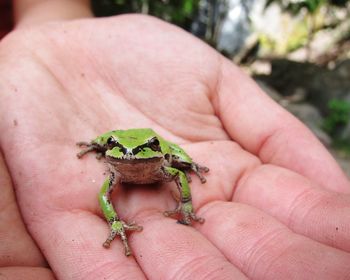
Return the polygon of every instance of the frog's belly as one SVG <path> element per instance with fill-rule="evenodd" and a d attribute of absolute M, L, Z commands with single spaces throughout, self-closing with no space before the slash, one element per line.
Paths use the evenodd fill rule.
<path fill-rule="evenodd" d="M 121 182 L 139 184 L 149 184 L 161 181 L 166 181 L 171 179 L 164 171 L 162 167 L 163 161 L 156 161 L 152 162 L 118 162 L 112 163 L 118 173 L 120 177 Z"/>

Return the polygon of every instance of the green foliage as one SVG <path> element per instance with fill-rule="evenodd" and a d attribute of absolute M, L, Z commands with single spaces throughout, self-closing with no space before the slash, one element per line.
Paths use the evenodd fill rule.
<path fill-rule="evenodd" d="M 332 144 L 333 147 L 337 150 L 338 154 L 340 154 L 344 157 L 350 157 L 350 145 L 349 141 L 345 140 L 337 139 L 335 139 Z"/>
<path fill-rule="evenodd" d="M 304 21 L 295 24 L 293 29 L 288 30 L 288 31 L 283 38 L 274 38 L 263 33 L 259 34 L 259 38 L 260 50 L 261 54 L 268 53 L 266 54 L 272 53 L 278 56 L 283 56 L 291 52 L 300 48 L 307 44 L 308 36 L 308 28 Z"/>
<path fill-rule="evenodd" d="M 266 4 L 266 8 L 267 7 L 273 3 L 277 3 L 278 4 L 285 10 L 293 14 L 298 14 L 301 10 L 305 9 L 311 14 L 315 13 L 322 5 L 332 5 L 341 7 L 345 7 L 349 1 L 350 0 L 297 0 L 299 1 L 293 0 L 268 0 Z"/>
<path fill-rule="evenodd" d="M 293 51 L 301 47 L 305 46 L 307 52 L 309 57 L 310 57 L 311 52 L 316 48 L 311 46 L 311 42 L 314 40 L 316 33 L 324 29 L 328 29 L 332 28 L 336 29 L 338 25 L 342 23 L 342 21 L 336 18 L 336 11 L 339 11 L 339 8 L 343 8 L 342 10 L 347 14 L 350 6 L 350 0 L 267 0 L 266 4 L 266 8 L 273 4 L 279 5 L 283 11 L 289 13 L 293 18 L 303 24 L 296 26 L 295 34 L 288 33 L 286 37 L 290 37 L 285 41 L 289 41 L 286 48 L 287 51 L 281 53 L 284 54 Z"/>
<path fill-rule="evenodd" d="M 342 100 L 337 99 L 333 99 L 328 103 L 329 113 L 324 120 L 323 127 L 324 130 L 332 136 L 335 136 L 336 131 L 337 133 L 338 128 L 346 126 L 350 120 L 350 103 Z"/>
<path fill-rule="evenodd" d="M 199 0 L 180 0 L 176 1 L 164 0 L 106 0 L 100 1 L 96 0 L 92 0 L 92 4 L 95 12 L 98 16 L 102 16 L 114 14 L 131 13 L 144 13 L 155 16 L 183 27 L 186 27 L 190 23 L 198 8 Z M 114 11 L 111 13 L 110 11 Z M 104 12 L 105 10 L 107 14 Z"/>

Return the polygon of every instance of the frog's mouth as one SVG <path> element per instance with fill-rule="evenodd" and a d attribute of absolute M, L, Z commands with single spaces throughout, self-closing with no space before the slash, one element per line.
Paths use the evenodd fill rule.
<path fill-rule="evenodd" d="M 147 163 L 145 162 L 153 163 L 162 161 L 163 157 L 159 157 L 143 158 L 138 158 L 133 155 L 124 155 L 120 158 L 118 158 L 107 156 L 106 155 L 107 162 L 113 164 L 113 163 L 120 164 L 126 164 L 131 163 L 135 164 L 140 163 Z"/>

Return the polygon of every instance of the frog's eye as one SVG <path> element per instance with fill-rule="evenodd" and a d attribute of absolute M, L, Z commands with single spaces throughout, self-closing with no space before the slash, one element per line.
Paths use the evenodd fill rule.
<path fill-rule="evenodd" d="M 116 147 L 118 147 L 121 152 L 125 154 L 127 153 L 127 149 L 121 144 L 117 141 L 117 139 L 112 136 L 110 136 L 107 140 L 107 149 L 112 149 Z"/>
<path fill-rule="evenodd" d="M 161 151 L 160 147 L 160 143 L 158 139 L 155 137 L 153 137 L 153 138 L 149 140 L 148 145 L 153 151 Z"/>
<path fill-rule="evenodd" d="M 110 136 L 107 140 L 107 144 L 109 147 L 113 147 L 116 146 L 117 142 L 115 138 L 112 136 Z"/>

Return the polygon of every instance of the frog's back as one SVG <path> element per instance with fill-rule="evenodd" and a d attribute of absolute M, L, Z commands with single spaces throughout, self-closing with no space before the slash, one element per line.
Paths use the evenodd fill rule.
<path fill-rule="evenodd" d="M 139 128 L 135 129 L 117 130 L 115 130 L 109 131 L 99 136 L 95 139 L 92 141 L 95 143 L 102 145 L 106 143 L 109 137 L 113 136 L 119 138 L 117 139 L 125 140 L 130 142 L 139 140 L 142 141 L 145 139 L 149 139 L 155 136 L 160 137 L 150 128 Z"/>
<path fill-rule="evenodd" d="M 156 135 L 159 136 L 150 128 L 132 128 L 134 129 L 118 130 L 111 131 L 111 133 L 116 135 L 120 137 L 121 138 L 132 138 L 130 137 L 139 138 L 148 138 L 152 137 Z"/>

